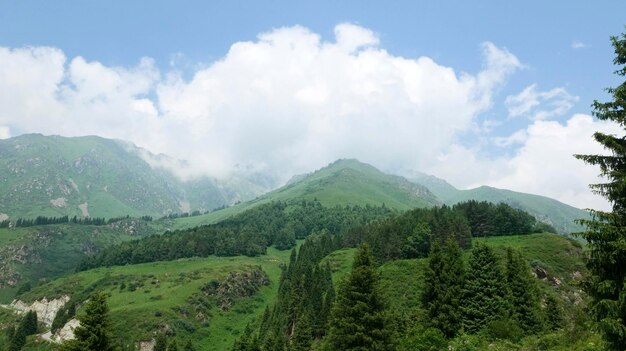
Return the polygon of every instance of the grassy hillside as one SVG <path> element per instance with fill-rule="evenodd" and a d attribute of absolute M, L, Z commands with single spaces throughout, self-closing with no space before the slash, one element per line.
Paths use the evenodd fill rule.
<path fill-rule="evenodd" d="M 280 251 L 270 248 L 267 255 L 258 257 L 198 258 L 92 270 L 75 274 L 40 286 L 21 297 L 24 301 L 34 301 L 43 297 L 52 298 L 67 294 L 76 296 L 95 289 L 100 289 L 108 293 L 112 319 L 115 326 L 114 334 L 130 343 L 140 340 L 149 340 L 157 330 L 173 329 L 178 342 L 191 340 L 203 350 L 226 350 L 241 333 L 247 324 L 262 314 L 266 306 L 275 300 L 281 271 L 280 266 L 288 261 L 289 251 Z M 573 306 L 580 301 L 580 295 L 576 287 L 576 281 L 584 270 L 581 258 L 582 249 L 578 243 L 558 235 L 545 233 L 520 236 L 512 236 L 475 239 L 495 248 L 503 255 L 505 247 L 510 246 L 520 249 L 528 262 L 534 267 L 538 267 L 547 274 L 538 278 L 543 289 L 547 289 L 560 296 L 564 304 Z M 427 259 L 393 260 L 380 267 L 381 286 L 393 313 L 411 318 L 419 313 L 419 302 Z M 211 281 L 222 281 L 233 272 L 243 272 L 259 265 L 268 275 L 270 282 L 251 297 L 237 299 L 229 310 L 221 310 L 212 299 L 203 299 L 201 288 Z M 333 270 L 333 280 L 337 283 L 350 270 L 355 249 L 344 249 L 332 253 L 324 259 L 323 264 L 329 262 Z M 207 308 L 200 307 L 208 301 L 212 304 Z M 45 346 L 41 345 L 31 349 L 43 350 Z M 1 320 L 10 319 L 11 315 L 7 313 Z"/>
<path fill-rule="evenodd" d="M 540 220 L 550 224 L 561 233 L 571 233 L 581 231 L 583 228 L 574 221 L 583 218 L 588 218 L 588 213 L 582 210 L 568 205 L 547 197 L 484 186 L 467 190 L 459 190 L 440 178 L 423 174 L 418 174 L 412 178 L 412 180 L 426 187 L 445 203 L 451 205 L 469 200 L 486 201 L 494 203 L 502 202 L 516 208 L 522 209 Z"/>
<path fill-rule="evenodd" d="M 26 217 L 67 215 L 76 216 L 106 217 L 151 215 L 158 217 L 166 213 L 211 209 L 252 198 L 263 192 L 263 188 L 241 179 L 234 179 L 228 182 L 222 182 L 209 178 L 202 178 L 184 183 L 163 169 L 153 169 L 142 157 L 162 158 L 166 156 L 155 156 L 128 143 L 93 136 L 72 138 L 31 134 L 0 141 L 0 217 Z"/>
<path fill-rule="evenodd" d="M 348 205 L 368 205 L 379 206 L 383 204 L 391 208 L 402 210 L 420 207 L 430 207 L 442 204 L 437 197 L 423 186 L 412 183 L 402 177 L 385 174 L 372 166 L 352 159 L 340 160 L 310 174 L 298 176 L 283 187 L 261 196 L 256 199 L 204 215 L 178 219 L 172 228 L 178 229 L 213 223 L 246 210 L 257 205 L 273 201 L 312 200 L 316 199 L 325 206 Z"/>
<path fill-rule="evenodd" d="M 165 328 L 174 332 L 179 345 L 184 345 L 183 341 L 190 339 L 203 350 L 224 350 L 231 346 L 236 337 L 242 332 L 246 325 L 263 312 L 264 308 L 276 298 L 281 265 L 287 263 L 290 251 L 280 251 L 270 248 L 267 255 L 254 258 L 246 257 L 217 257 L 186 259 L 169 262 L 161 262 L 86 271 L 53 281 L 38 287 L 21 297 L 25 301 L 31 302 L 45 297 L 49 299 L 67 294 L 71 296 L 82 294 L 93 289 L 101 290 L 109 295 L 109 304 L 115 335 L 127 345 L 144 340 L 150 340 L 156 332 Z M 253 296 L 237 298 L 227 311 L 218 307 L 214 300 L 205 297 L 202 288 L 212 281 L 222 282 L 231 274 L 246 271 L 260 266 L 269 278 L 269 284 L 261 287 Z"/>
<path fill-rule="evenodd" d="M 136 239 L 154 232 L 151 223 L 136 219 L 127 219 L 113 224 L 101 226 L 71 224 L 39 226 L 22 228 L 0 228 L 0 302 L 5 303 L 10 302 L 18 288 L 25 283 L 37 284 L 39 281 L 57 277 L 73 272 L 77 264 L 86 254 L 95 252 L 105 247 L 125 241 Z"/>

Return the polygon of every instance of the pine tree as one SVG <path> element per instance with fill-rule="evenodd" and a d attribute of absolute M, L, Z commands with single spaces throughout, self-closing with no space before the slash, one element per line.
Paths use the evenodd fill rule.
<path fill-rule="evenodd" d="M 523 258 L 520 252 L 514 252 L 510 246 L 507 250 L 506 265 L 506 277 L 509 295 L 509 299 L 512 309 L 512 313 L 511 317 L 518 322 L 523 331 L 527 333 L 534 333 L 539 331 L 543 328 L 539 302 L 538 289 L 534 279 L 530 273 L 530 269 Z"/>
<path fill-rule="evenodd" d="M 545 300 L 546 308 L 545 312 L 548 326 L 550 330 L 557 330 L 562 327 L 563 319 L 563 310 L 557 298 L 552 295 L 548 295 Z"/>
<path fill-rule="evenodd" d="M 626 291 L 625 287 L 626 271 L 626 249 L 624 245 L 626 238 L 626 135 L 622 137 L 596 132 L 593 138 L 606 149 L 611 151 L 611 155 L 574 155 L 586 163 L 599 166 L 601 175 L 607 179 L 606 183 L 590 185 L 594 192 L 603 196 L 611 202 L 613 211 L 591 211 L 593 219 L 580 221 L 588 230 L 580 235 L 587 241 L 589 252 L 586 263 L 590 274 L 583 287 L 592 299 L 590 310 L 608 344 L 609 350 L 626 350 Z M 620 85 L 615 88 L 610 88 L 606 91 L 612 95 L 612 101 L 606 102 L 593 101 L 593 115 L 601 120 L 614 122 L 626 129 L 626 80 Z M 616 56 L 613 62 L 620 68 L 614 72 L 621 77 L 626 76 L 626 32 L 617 37 L 611 37 Z"/>
<path fill-rule="evenodd" d="M 463 326 L 466 332 L 476 332 L 486 326 L 490 323 L 503 317 L 506 310 L 506 289 L 505 278 L 499 260 L 491 248 L 482 244 L 478 244 L 472 249 L 468 264 L 463 292 L 462 308 L 463 316 Z"/>
<path fill-rule="evenodd" d="M 379 290 L 378 276 L 369 245 L 363 244 L 359 248 L 355 256 L 352 270 L 344 283 L 340 288 L 335 302 L 333 306 L 326 346 L 328 350 L 344 350 L 375 351 L 392 349 L 390 331 L 385 328 L 385 305 L 382 295 Z"/>
<path fill-rule="evenodd" d="M 464 270 L 461 251 L 457 243 L 450 239 L 446 244 L 445 251 L 442 251 L 437 242 L 433 243 L 429 261 L 429 266 L 425 276 L 425 288 L 422 297 L 422 305 L 427 311 L 428 322 L 431 326 L 441 330 L 446 337 L 451 338 L 457 334 L 461 327 L 461 307 L 460 307 L 464 276 Z"/>
<path fill-rule="evenodd" d="M 103 293 L 97 292 L 91 295 L 90 299 L 85 308 L 85 314 L 79 318 L 81 324 L 74 330 L 75 339 L 65 342 L 62 346 L 62 350 L 71 351 L 91 351 L 95 350 L 102 351 L 108 351 L 115 350 L 112 344 L 109 330 L 110 326 L 106 297 Z"/>
<path fill-rule="evenodd" d="M 37 333 L 38 326 L 37 325 L 37 315 L 36 311 L 28 311 L 25 316 L 23 320 L 23 328 L 27 336 L 28 335 L 33 335 Z"/>

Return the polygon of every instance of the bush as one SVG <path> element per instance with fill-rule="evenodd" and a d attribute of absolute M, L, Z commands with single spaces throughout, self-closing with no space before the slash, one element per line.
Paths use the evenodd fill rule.
<path fill-rule="evenodd" d="M 523 336 L 523 332 L 521 328 L 517 322 L 507 318 L 503 318 L 494 321 L 488 324 L 482 332 L 491 340 L 507 340 L 516 342 L 520 340 Z"/>
<path fill-rule="evenodd" d="M 403 340 L 401 340 L 398 350 L 401 351 L 438 351 L 447 349 L 448 343 L 444 335 L 439 329 L 433 328 L 424 328 L 422 325 L 418 325 L 411 328 Z"/>

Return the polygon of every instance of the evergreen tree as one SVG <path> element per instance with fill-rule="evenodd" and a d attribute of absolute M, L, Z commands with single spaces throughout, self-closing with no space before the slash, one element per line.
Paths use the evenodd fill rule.
<path fill-rule="evenodd" d="M 95 350 L 102 351 L 108 351 L 115 350 L 112 344 L 109 330 L 110 324 L 108 313 L 108 308 L 106 300 L 106 295 L 100 292 L 92 294 L 85 308 L 85 314 L 79 318 L 81 324 L 74 330 L 75 339 L 65 342 L 62 346 L 62 350 L 71 351 L 91 351 Z"/>
<path fill-rule="evenodd" d="M 575 155 L 580 159 L 589 164 L 600 166 L 601 175 L 607 179 L 606 183 L 594 184 L 590 186 L 594 192 L 603 196 L 612 203 L 612 212 L 591 210 L 592 219 L 579 221 L 588 228 L 581 236 L 587 241 L 589 252 L 587 259 L 587 265 L 591 276 L 586 280 L 584 288 L 591 297 L 590 311 L 607 341 L 609 350 L 626 350 L 626 291 L 625 287 L 626 269 L 626 249 L 624 245 L 626 238 L 626 136 L 617 136 L 596 132 L 593 138 L 612 154 L 610 155 Z M 620 85 L 615 88 L 610 88 L 606 91 L 612 95 L 612 101 L 605 102 L 593 101 L 593 115 L 601 120 L 614 122 L 626 129 L 626 80 Z M 626 32 L 617 37 L 611 37 L 616 56 L 613 62 L 620 68 L 614 72 L 621 77 L 626 76 Z"/>
<path fill-rule="evenodd" d="M 312 342 L 312 331 L 311 320 L 312 318 L 310 314 L 306 313 L 300 315 L 296 322 L 289 349 L 291 351 L 305 351 L 309 350 Z"/>
<path fill-rule="evenodd" d="M 523 258 L 520 252 L 514 252 L 510 246 L 507 250 L 506 265 L 506 277 L 509 294 L 509 299 L 512 309 L 512 313 L 511 317 L 518 322 L 523 331 L 527 333 L 532 333 L 540 331 L 543 327 L 539 303 L 538 289 L 534 279 L 530 273 L 530 269 Z"/>
<path fill-rule="evenodd" d="M 24 324 L 21 327 L 24 331 L 26 335 L 33 335 L 37 333 L 38 326 L 37 325 L 37 315 L 36 311 L 28 311 L 25 316 L 22 322 Z"/>
<path fill-rule="evenodd" d="M 545 313 L 547 318 L 547 323 L 550 330 L 556 330 L 560 329 L 563 323 L 563 310 L 557 298 L 551 294 L 546 297 L 545 303 L 546 305 L 546 309 Z"/>
<path fill-rule="evenodd" d="M 457 334 L 461 327 L 461 307 L 460 307 L 463 284 L 464 270 L 461 251 L 457 243 L 450 239 L 446 244 L 445 251 L 441 250 L 438 243 L 433 243 L 429 261 L 429 266 L 425 276 L 425 288 L 422 297 L 422 305 L 427 311 L 428 322 L 431 326 L 441 330 L 446 337 L 451 338 Z"/>
<path fill-rule="evenodd" d="M 486 326 L 490 323 L 503 317 L 506 310 L 506 289 L 505 278 L 499 261 L 493 250 L 489 247 L 483 244 L 479 244 L 472 249 L 468 264 L 463 292 L 462 310 L 463 314 L 463 326 L 466 332 L 476 332 Z"/>
<path fill-rule="evenodd" d="M 369 246 L 365 243 L 359 247 L 355 257 L 352 270 L 340 288 L 335 302 L 333 306 L 326 346 L 330 350 L 350 350 L 369 351 L 392 350 L 390 331 L 385 326 L 385 304 L 379 288 L 378 275 Z"/>

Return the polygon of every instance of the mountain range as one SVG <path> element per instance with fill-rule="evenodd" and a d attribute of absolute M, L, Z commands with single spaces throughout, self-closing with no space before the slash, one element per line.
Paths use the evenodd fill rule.
<path fill-rule="evenodd" d="M 342 159 L 312 173 L 295 176 L 283 187 L 270 191 L 266 181 L 236 177 L 227 181 L 206 177 L 183 181 L 165 169 L 151 166 L 149 160 L 167 157 L 163 155 L 154 155 L 127 142 L 92 136 L 71 138 L 36 134 L 28 134 L 0 141 L 0 215 L 0 220 L 44 216 L 110 217 L 151 215 L 157 218 L 172 213 L 211 212 L 205 215 L 183 218 L 173 225 L 175 229 L 211 223 L 266 202 L 292 200 L 317 200 L 328 206 L 351 204 L 370 205 L 384 204 L 391 208 L 402 210 L 419 207 L 449 205 L 468 200 L 503 202 L 520 209 L 553 226 L 561 233 L 571 233 L 582 229 L 573 221 L 588 216 L 586 212 L 546 197 L 484 186 L 461 191 L 440 178 L 416 172 L 409 178 L 386 174 L 372 166 L 353 159 Z M 225 206 L 223 210 L 209 212 Z"/>

